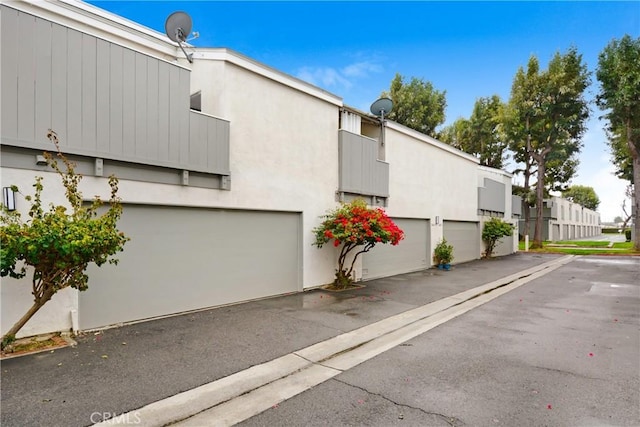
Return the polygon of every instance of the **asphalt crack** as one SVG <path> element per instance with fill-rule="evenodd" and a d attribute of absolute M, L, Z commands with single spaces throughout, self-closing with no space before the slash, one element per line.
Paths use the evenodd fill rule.
<path fill-rule="evenodd" d="M 361 390 L 368 394 L 379 397 L 389 402 L 398 407 L 403 407 L 419 411 L 427 415 L 430 415 L 438 417 L 445 421 L 448 424 L 453 427 L 461 427 L 465 424 L 458 418 L 442 414 L 435 412 L 431 412 L 423 409 L 419 407 L 415 407 L 407 404 L 397 402 L 379 393 L 373 392 L 363 387 L 348 383 L 344 381 L 334 377 L 333 380 L 341 383 L 347 386 Z"/>

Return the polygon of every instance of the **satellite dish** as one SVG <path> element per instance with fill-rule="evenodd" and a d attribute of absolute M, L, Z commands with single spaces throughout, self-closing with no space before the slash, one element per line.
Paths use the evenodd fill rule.
<path fill-rule="evenodd" d="M 382 118 L 384 121 L 384 115 L 390 113 L 393 107 L 393 103 L 391 99 L 387 98 L 380 98 L 373 103 L 370 108 L 370 111 L 375 115 Z"/>
<path fill-rule="evenodd" d="M 190 17 L 186 12 L 178 11 L 171 14 L 167 19 L 165 23 L 165 30 L 168 37 L 173 41 L 178 43 L 185 42 L 188 35 L 190 34 L 192 26 L 192 21 Z"/>
<path fill-rule="evenodd" d="M 186 42 L 187 36 L 191 33 L 192 25 L 191 17 L 186 12 L 178 11 L 173 13 L 166 19 L 165 26 L 165 31 L 168 37 L 179 45 L 190 63 L 192 63 L 192 54 L 187 54 L 182 44 Z"/>

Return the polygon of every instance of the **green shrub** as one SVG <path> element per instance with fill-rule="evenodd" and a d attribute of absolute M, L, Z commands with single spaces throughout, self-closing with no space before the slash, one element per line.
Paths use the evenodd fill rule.
<path fill-rule="evenodd" d="M 627 229 L 626 228 L 625 233 L 626 242 L 630 242 L 631 240 L 631 229 Z"/>
<path fill-rule="evenodd" d="M 485 222 L 482 234 L 482 238 L 486 245 L 485 258 L 489 258 L 492 256 L 496 243 L 502 238 L 511 235 L 513 232 L 514 226 L 498 218 L 491 218 L 490 220 Z"/>
<path fill-rule="evenodd" d="M 436 246 L 434 250 L 434 263 L 441 265 L 446 264 L 450 264 L 454 258 L 453 255 L 453 246 L 447 243 L 446 239 L 443 238 Z"/>
<path fill-rule="evenodd" d="M 82 176 L 75 173 L 74 164 L 64 157 L 59 148 L 57 135 L 53 131 L 49 131 L 48 137 L 54 144 L 58 152 L 58 157 L 67 168 L 63 172 L 56 159 L 49 153 L 43 153 L 47 163 L 60 177 L 65 188 L 68 206 L 50 204 L 48 211 L 42 204 L 43 177 L 35 177 L 35 194 L 23 197 L 31 205 L 27 220 L 23 220 L 19 211 L 10 211 L 3 205 L 0 217 L 0 276 L 18 279 L 27 276 L 27 266 L 32 268 L 32 292 L 34 299 L 33 305 L 2 338 L 2 346 L 6 345 L 33 315 L 60 290 L 71 287 L 84 292 L 88 287 L 87 267 L 91 262 L 99 266 L 108 263 L 116 264 L 118 259 L 111 257 L 123 250 L 123 246 L 129 239 L 116 228 L 122 213 L 122 207 L 118 195 L 118 179 L 112 175 L 108 181 L 111 191 L 107 209 L 101 210 L 103 203 L 97 196 L 88 207 L 84 204 L 82 195 L 78 188 Z M 13 191 L 19 192 L 19 188 L 12 186 Z"/>

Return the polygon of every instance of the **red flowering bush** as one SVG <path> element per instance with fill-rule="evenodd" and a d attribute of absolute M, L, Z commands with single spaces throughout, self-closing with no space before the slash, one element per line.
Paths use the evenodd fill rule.
<path fill-rule="evenodd" d="M 316 239 L 314 245 L 320 248 L 333 239 L 333 247 L 342 246 L 338 260 L 335 285 L 343 288 L 348 286 L 353 282 L 351 277 L 355 262 L 359 255 L 369 251 L 378 243 L 397 245 L 404 237 L 404 233 L 381 208 L 368 208 L 364 200 L 358 199 L 350 203 L 344 203 L 323 217 L 324 219 L 321 225 L 313 229 Z M 348 269 L 345 266 L 348 254 L 357 249 L 359 249 L 355 254 Z"/>

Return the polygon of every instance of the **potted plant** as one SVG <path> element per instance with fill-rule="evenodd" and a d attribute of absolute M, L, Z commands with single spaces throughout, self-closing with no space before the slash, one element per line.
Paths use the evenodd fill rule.
<path fill-rule="evenodd" d="M 453 259 L 453 246 L 447 243 L 446 239 L 443 238 L 436 246 L 434 250 L 434 261 L 437 265 L 439 269 L 450 270 L 450 264 Z"/>

